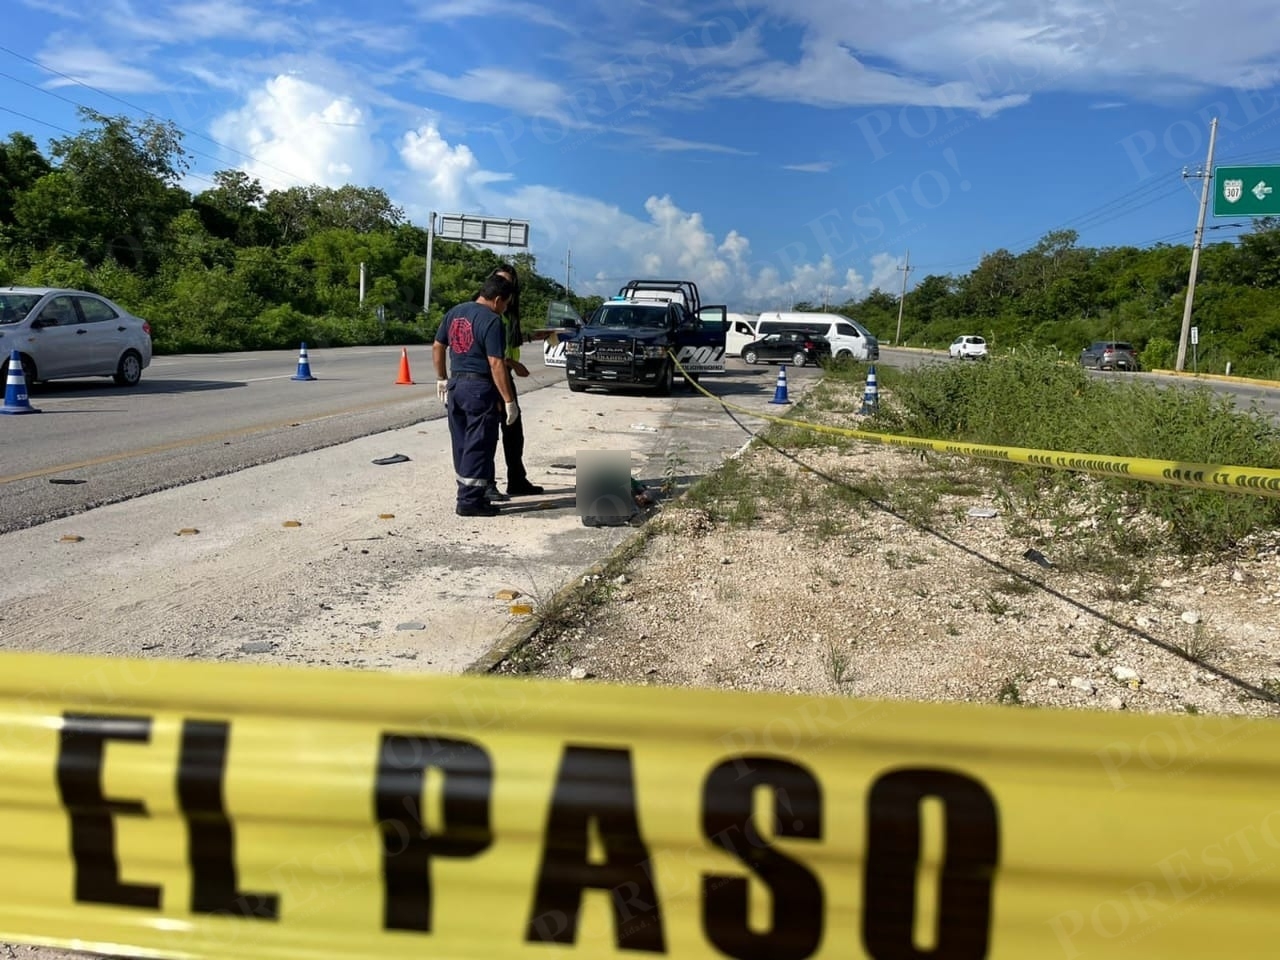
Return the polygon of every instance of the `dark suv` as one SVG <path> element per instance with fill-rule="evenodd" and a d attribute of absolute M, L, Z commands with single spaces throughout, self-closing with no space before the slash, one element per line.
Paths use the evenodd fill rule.
<path fill-rule="evenodd" d="M 1080 362 L 1082 367 L 1103 370 L 1121 370 L 1138 371 L 1140 366 L 1136 352 L 1131 343 L 1116 341 L 1098 341 L 1081 351 Z"/>
<path fill-rule="evenodd" d="M 748 364 L 790 361 L 793 365 L 802 367 L 811 364 L 818 364 L 831 357 L 832 349 L 830 341 L 825 337 L 800 330 L 787 329 L 771 333 L 744 346 L 740 354 L 743 360 Z"/>

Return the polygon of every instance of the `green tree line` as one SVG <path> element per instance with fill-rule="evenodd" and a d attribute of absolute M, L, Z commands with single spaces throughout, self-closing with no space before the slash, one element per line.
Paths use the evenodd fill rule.
<path fill-rule="evenodd" d="M 1173 367 L 1180 336 L 1192 254 L 1190 245 L 1094 248 L 1080 247 L 1074 230 L 1050 231 L 1032 248 L 1018 255 L 1003 249 L 987 254 L 971 272 L 962 276 L 928 274 L 902 299 L 901 344 L 943 348 L 961 334 L 983 335 L 997 351 L 1024 345 L 1054 348 L 1073 358 L 1092 340 L 1132 341 L 1148 369 Z M 1199 331 L 1197 366 L 1203 372 L 1222 372 L 1230 361 L 1233 373 L 1280 378 L 1280 221 L 1261 218 L 1237 243 L 1213 243 L 1202 248 L 1191 322 Z M 833 309 L 861 322 L 886 344 L 893 344 L 898 331 L 900 296 L 878 290 L 863 299 Z M 823 308 L 804 302 L 797 309 L 817 311 Z"/>
<path fill-rule="evenodd" d="M 268 191 L 240 170 L 217 171 L 209 188 L 194 194 L 180 186 L 190 164 L 180 131 L 173 123 L 104 115 L 82 108 L 82 132 L 51 141 L 46 155 L 29 135 L 18 132 L 0 142 L 0 284 L 57 285 L 100 292 L 151 322 L 157 353 L 291 348 L 302 341 L 318 346 L 426 342 L 449 307 L 473 296 L 481 280 L 503 258 L 500 252 L 435 238 L 430 310 L 422 305 L 427 237 L 379 188 L 310 186 Z M 1148 367 L 1171 366 L 1179 336 L 1191 254 L 1189 246 L 1085 248 L 1072 230 L 1054 231 L 1021 255 L 997 249 L 964 276 L 927 274 L 903 302 L 902 343 L 942 348 L 959 334 L 981 333 L 999 350 L 1025 345 L 1055 347 L 1069 357 L 1096 338 L 1134 341 Z M 1240 375 L 1280 376 L 1280 222 L 1261 221 L 1237 243 L 1210 244 L 1202 251 L 1193 320 L 1200 332 L 1198 367 L 1221 371 L 1229 361 Z M 526 329 L 541 323 L 550 299 L 569 299 L 584 316 L 601 298 L 571 296 L 563 285 L 540 274 L 532 254 L 507 256 L 520 269 Z M 835 309 L 862 322 L 887 344 L 896 340 L 899 302 L 895 294 L 877 291 Z M 366 299 L 359 301 L 360 263 L 366 267 Z"/>
<path fill-rule="evenodd" d="M 150 321 L 157 353 L 293 348 L 303 341 L 315 346 L 428 342 L 447 308 L 473 297 L 484 277 L 505 258 L 520 271 L 524 328 L 540 327 L 549 301 L 566 297 L 564 286 L 539 274 L 532 254 L 494 251 L 436 238 L 433 245 L 430 310 L 423 312 L 427 230 L 411 224 L 381 189 L 349 185 L 338 188 L 311 186 L 265 191 L 260 182 L 235 169 L 214 173 L 210 187 L 194 195 L 180 186 L 190 162 L 179 131 L 173 123 L 108 116 L 82 109 L 82 132 L 51 141 L 46 156 L 29 135 L 17 131 L 0 143 L 0 284 L 71 287 L 100 293 Z M 580 311 L 594 305 L 600 298 L 569 298 Z M 366 276 L 364 303 L 360 302 L 360 264 Z"/>

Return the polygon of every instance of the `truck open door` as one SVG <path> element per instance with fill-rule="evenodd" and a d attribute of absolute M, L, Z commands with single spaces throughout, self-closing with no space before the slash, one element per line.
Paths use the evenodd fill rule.
<path fill-rule="evenodd" d="M 726 366 L 727 307 L 722 305 L 700 306 L 693 316 L 693 325 L 678 332 L 678 348 L 676 357 L 681 367 L 695 378 L 703 373 L 724 373 Z"/>
<path fill-rule="evenodd" d="M 562 334 L 572 334 L 583 322 L 582 318 L 570 303 L 562 301 L 553 301 L 548 304 L 546 324 L 544 328 L 534 332 L 533 336 L 543 341 L 543 366 L 562 368 L 566 367 L 565 350 Z"/>

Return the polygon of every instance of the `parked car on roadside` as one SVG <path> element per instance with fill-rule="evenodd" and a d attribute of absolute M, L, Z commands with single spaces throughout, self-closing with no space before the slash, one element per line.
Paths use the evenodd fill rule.
<path fill-rule="evenodd" d="M 952 342 L 949 348 L 951 358 L 960 358 L 977 359 L 986 358 L 988 354 L 987 343 L 983 337 L 974 335 L 960 335 Z"/>
<path fill-rule="evenodd" d="M 135 387 L 152 359 L 151 325 L 104 297 L 84 291 L 42 287 L 0 287 L 0 376 L 6 375 L 11 355 L 17 349 L 28 388 L 38 382 L 57 379 L 109 376 L 122 386 Z"/>
<path fill-rule="evenodd" d="M 801 367 L 811 364 L 818 364 L 824 359 L 831 358 L 832 348 L 829 340 L 802 330 L 784 330 L 768 334 L 743 346 L 741 353 L 742 359 L 749 364 L 776 362 L 788 362 Z"/>
<path fill-rule="evenodd" d="M 1082 350 L 1080 357 L 1081 367 L 1103 370 L 1123 370 L 1136 371 L 1140 370 L 1140 365 L 1135 349 L 1131 343 L 1118 341 L 1097 341 Z"/>

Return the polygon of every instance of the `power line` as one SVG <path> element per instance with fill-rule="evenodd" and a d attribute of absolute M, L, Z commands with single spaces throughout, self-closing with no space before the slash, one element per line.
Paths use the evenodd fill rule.
<path fill-rule="evenodd" d="M 1179 193 L 1181 180 L 1176 184 L 1168 184 L 1164 178 L 1182 174 L 1186 167 L 1180 166 L 1161 171 L 1148 183 L 1121 194 L 1037 234 L 1021 238 L 1004 246 L 1008 249 L 1016 249 L 1036 243 L 1049 231 L 1074 228 L 1077 233 L 1084 233 L 1124 218 L 1162 201 L 1170 199 Z M 1259 150 L 1233 156 L 1221 163 L 1241 164 L 1255 160 L 1274 159 L 1274 150 Z M 970 257 L 953 261 L 920 265 L 922 269 L 942 270 L 976 264 L 982 257 Z"/>

